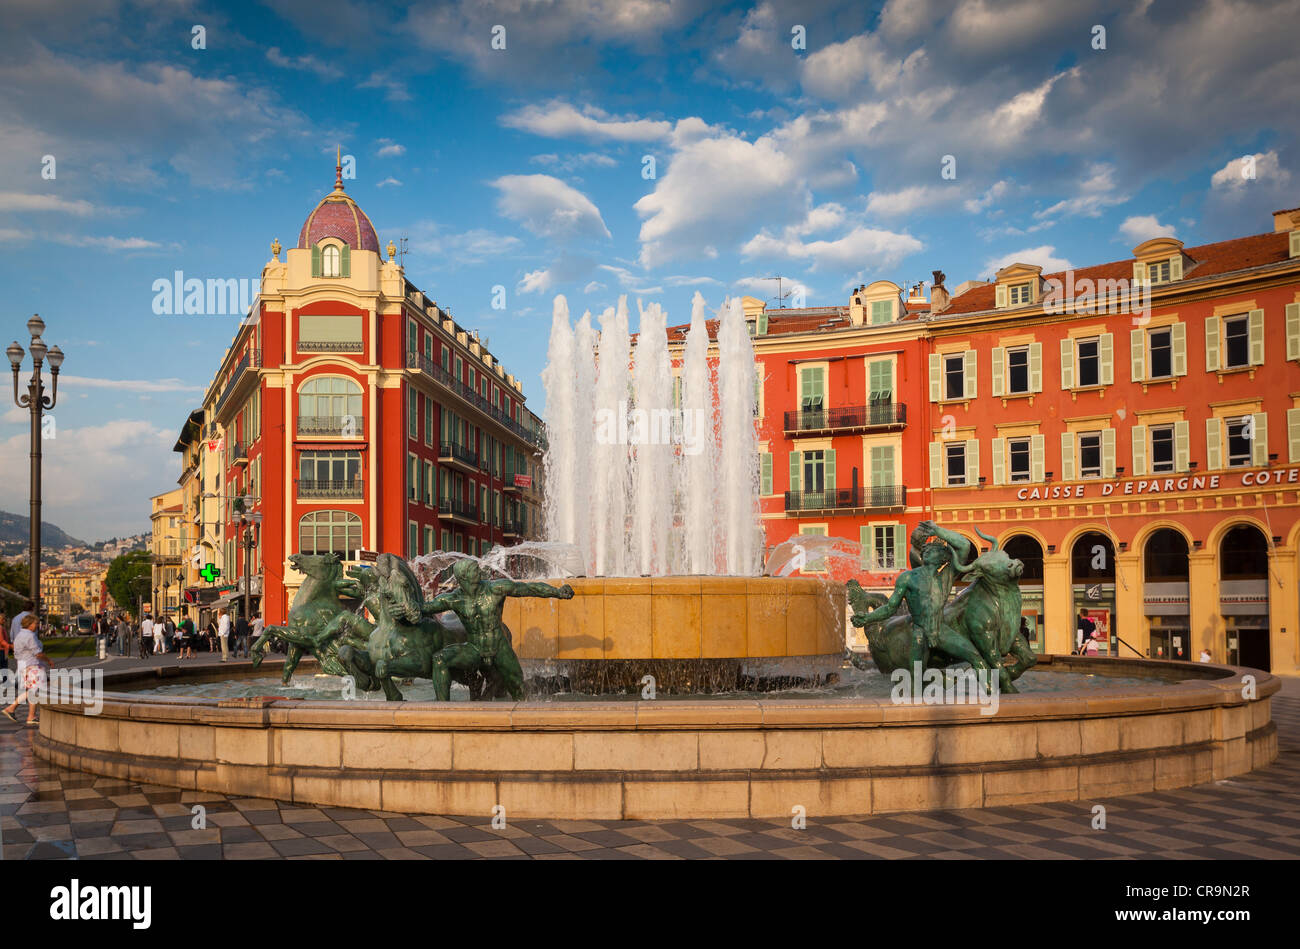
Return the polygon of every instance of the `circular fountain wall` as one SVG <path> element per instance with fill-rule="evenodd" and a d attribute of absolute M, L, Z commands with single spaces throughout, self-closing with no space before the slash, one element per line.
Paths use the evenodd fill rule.
<path fill-rule="evenodd" d="M 1257 671 L 1188 663 L 1047 656 L 1027 677 L 1067 672 L 1145 678 L 1151 685 L 1002 696 L 995 715 L 981 705 L 909 705 L 878 699 L 754 698 L 702 701 L 419 703 L 308 701 L 271 697 L 221 699 L 108 692 L 96 715 L 80 704 L 46 705 L 33 746 L 39 756 L 58 765 L 148 783 L 308 804 L 487 817 L 501 803 L 509 818 L 787 818 L 796 804 L 815 817 L 1080 800 L 1181 787 L 1231 777 L 1272 762 L 1278 753 L 1269 697 L 1280 687 L 1277 678 Z M 106 675 L 110 689 L 255 674 L 243 666 L 218 670 L 172 668 Z M 1256 676 L 1255 690 L 1243 689 L 1242 675 Z"/>

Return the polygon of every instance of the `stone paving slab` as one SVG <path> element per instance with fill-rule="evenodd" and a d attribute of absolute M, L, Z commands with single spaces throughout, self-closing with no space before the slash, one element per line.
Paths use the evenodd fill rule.
<path fill-rule="evenodd" d="M 806 830 L 794 830 L 787 821 L 739 820 L 644 821 L 526 820 L 493 830 L 488 816 L 409 815 L 190 792 L 89 775 L 51 766 L 34 756 L 29 743 L 34 730 L 0 721 L 0 821 L 4 859 L 602 859 L 1171 859 L 1300 859 L 1300 679 L 1286 678 L 1271 705 L 1278 731 L 1279 757 L 1272 766 L 1232 779 L 1187 789 L 1088 801 L 854 818 L 808 818 Z M 190 807 L 201 802 L 207 810 L 207 829 L 192 828 Z M 1106 806 L 1107 830 L 1092 830 L 1092 806 Z M 141 660 L 108 661 L 144 665 Z"/>

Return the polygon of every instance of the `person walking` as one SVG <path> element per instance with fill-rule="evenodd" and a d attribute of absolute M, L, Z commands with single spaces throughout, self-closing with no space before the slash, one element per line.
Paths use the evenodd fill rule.
<path fill-rule="evenodd" d="M 157 642 L 153 635 L 154 623 L 149 615 L 145 615 L 140 624 L 140 630 L 142 643 L 147 642 L 153 643 L 153 653 L 157 654 Z"/>
<path fill-rule="evenodd" d="M 261 637 L 264 627 L 264 622 L 260 613 L 254 616 L 250 631 L 250 650 L 252 644 L 256 642 Z"/>
<path fill-rule="evenodd" d="M 22 621 L 25 616 L 30 614 L 34 607 L 34 603 L 30 600 L 25 600 L 19 612 L 13 618 L 10 625 L 10 629 L 8 639 L 11 643 L 15 642 L 22 628 Z"/>
<path fill-rule="evenodd" d="M 186 616 L 182 621 L 178 629 L 180 640 L 180 659 L 189 658 L 194 659 L 194 642 L 196 635 L 194 624 L 191 618 Z"/>
<path fill-rule="evenodd" d="M 12 722 L 17 723 L 14 713 L 19 705 L 26 702 L 28 709 L 28 716 L 25 724 L 29 726 L 38 725 L 35 698 L 39 698 L 40 690 L 45 686 L 45 674 L 50 662 L 36 633 L 37 619 L 30 612 L 23 617 L 19 635 L 14 639 L 15 654 L 18 660 L 18 679 L 23 690 L 12 703 L 0 712 Z"/>
<path fill-rule="evenodd" d="M 8 658 L 9 652 L 12 647 L 10 642 L 6 634 L 7 624 L 7 618 L 4 614 L 0 614 L 0 670 L 7 670 L 8 666 Z"/>
<path fill-rule="evenodd" d="M 222 608 L 219 612 L 218 629 L 218 636 L 220 641 L 222 656 L 221 662 L 226 662 L 229 658 L 229 637 L 231 629 L 231 623 L 230 618 L 226 609 Z"/>
<path fill-rule="evenodd" d="M 120 657 L 126 657 L 128 644 L 131 637 L 131 625 L 127 622 L 125 614 L 119 614 L 117 625 L 117 635 L 118 653 Z"/>
<path fill-rule="evenodd" d="M 236 620 L 234 625 L 235 645 L 235 653 L 236 657 L 248 657 L 249 636 L 251 631 L 251 628 L 245 616 L 241 613 Z"/>

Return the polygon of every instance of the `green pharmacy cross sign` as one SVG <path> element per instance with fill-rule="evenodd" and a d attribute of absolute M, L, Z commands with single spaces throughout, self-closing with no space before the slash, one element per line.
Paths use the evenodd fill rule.
<path fill-rule="evenodd" d="M 202 579 L 209 582 L 213 582 L 220 576 L 221 570 L 211 563 L 207 563 L 199 572 Z"/>

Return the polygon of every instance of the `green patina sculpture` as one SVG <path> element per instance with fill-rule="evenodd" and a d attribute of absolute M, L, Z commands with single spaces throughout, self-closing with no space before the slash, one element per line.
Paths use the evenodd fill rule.
<path fill-rule="evenodd" d="M 364 605 L 377 620 L 365 645 L 359 648 L 350 642 L 339 647 L 339 658 L 359 687 L 365 691 L 383 690 L 388 701 L 402 700 L 402 695 L 392 679 L 410 677 L 433 678 L 434 658 L 451 643 L 465 641 L 465 632 L 448 627 L 426 612 L 423 592 L 414 573 L 404 560 L 393 554 L 379 554 L 374 569 L 352 568 L 348 572 L 361 587 Z M 456 677 L 480 695 L 492 693 L 492 682 L 484 683 L 473 669 Z"/>
<path fill-rule="evenodd" d="M 1035 654 L 1020 631 L 1021 597 L 1018 582 L 1024 565 L 998 548 L 997 540 L 976 530 L 977 535 L 991 543 L 991 550 L 976 557 L 973 545 L 960 535 L 925 520 L 912 532 L 908 560 L 914 566 L 900 575 L 889 598 L 864 592 L 856 580 L 849 580 L 847 593 L 854 610 L 852 624 L 865 629 L 873 661 L 885 675 L 897 670 L 944 668 L 964 662 L 976 670 L 993 670 L 997 675 L 1001 692 L 1017 692 L 1013 681 L 1037 661 Z M 966 589 L 950 601 L 951 590 L 958 574 L 970 581 Z M 859 656 L 849 654 L 855 666 L 865 664 Z M 1009 654 L 1015 658 L 1009 667 L 1003 660 Z M 903 605 L 907 611 L 896 616 Z"/>
<path fill-rule="evenodd" d="M 431 674 L 438 700 L 450 699 L 450 683 L 453 673 L 460 672 L 499 676 L 502 684 L 515 701 L 524 699 L 522 670 L 501 617 L 505 599 L 510 596 L 548 597 L 571 599 L 575 593 L 568 583 L 558 588 L 545 583 L 529 583 L 510 580 L 483 580 L 478 562 L 470 559 L 456 561 L 452 569 L 458 585 L 450 591 L 440 594 L 424 605 L 424 614 L 430 615 L 449 610 L 454 611 L 464 626 L 466 641 L 445 646 L 433 659 Z"/>
<path fill-rule="evenodd" d="M 288 558 L 292 566 L 306 577 L 295 595 L 286 626 L 267 626 L 250 649 L 253 667 L 261 665 L 273 638 L 280 638 L 290 645 L 282 673 L 282 681 L 287 685 L 303 656 L 309 653 L 317 658 L 322 671 L 332 675 L 345 675 L 349 672 L 339 658 L 340 647 L 344 645 L 364 648 L 373 628 L 364 618 L 346 609 L 340 601 L 340 596 L 360 598 L 364 591 L 356 579 L 343 577 L 341 557 L 335 553 L 313 555 L 295 554 Z"/>

